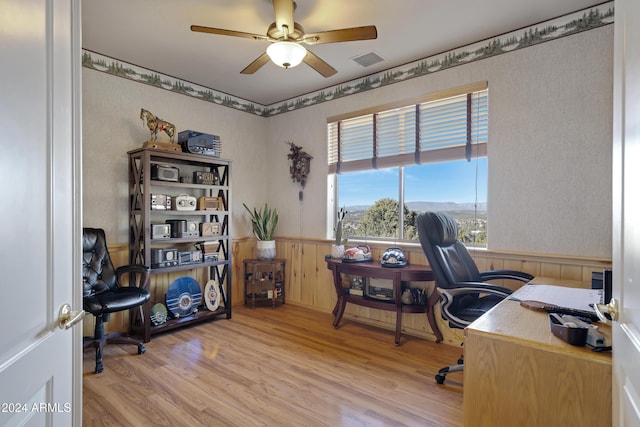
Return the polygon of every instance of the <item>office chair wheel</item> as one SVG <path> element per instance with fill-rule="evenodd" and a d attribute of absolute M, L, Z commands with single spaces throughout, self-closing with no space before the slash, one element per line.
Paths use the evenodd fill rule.
<path fill-rule="evenodd" d="M 440 369 L 438 373 L 435 377 L 437 383 L 439 384 L 443 384 L 445 380 L 446 376 L 446 374 L 450 372 L 450 367 L 445 367 L 441 369 Z"/>
<path fill-rule="evenodd" d="M 138 354 L 144 354 L 146 351 L 146 349 L 144 345 L 142 344 L 138 344 Z"/>

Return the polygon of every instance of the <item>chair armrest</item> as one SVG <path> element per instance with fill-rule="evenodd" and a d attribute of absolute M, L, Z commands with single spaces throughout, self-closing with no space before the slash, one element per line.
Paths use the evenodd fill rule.
<path fill-rule="evenodd" d="M 436 288 L 441 296 L 441 311 L 444 318 L 449 321 L 450 326 L 463 329 L 472 322 L 461 318 L 457 314 L 451 311 L 451 307 L 455 297 L 467 294 L 477 294 L 481 293 L 495 295 L 505 299 L 512 293 L 512 290 L 501 286 L 488 283 L 476 282 L 461 282 L 446 288 Z"/>
<path fill-rule="evenodd" d="M 495 295 L 504 297 L 505 298 L 509 296 L 513 291 L 510 289 L 502 286 L 489 283 L 479 282 L 460 282 L 446 288 L 439 288 L 440 292 L 455 296 L 474 293 L 482 293 Z"/>
<path fill-rule="evenodd" d="M 144 289 L 148 291 L 149 290 L 150 274 L 150 267 L 144 265 L 136 264 L 128 265 L 121 266 L 116 269 L 116 275 L 119 284 L 122 283 L 121 277 L 126 274 L 132 274 L 134 277 L 133 281 L 129 280 L 129 286 L 133 286 Z"/>
<path fill-rule="evenodd" d="M 533 279 L 534 277 L 533 275 L 519 271 L 511 270 L 492 270 L 479 273 L 482 279 L 482 280 L 486 280 L 507 279 L 517 280 L 523 282 L 527 282 Z"/>

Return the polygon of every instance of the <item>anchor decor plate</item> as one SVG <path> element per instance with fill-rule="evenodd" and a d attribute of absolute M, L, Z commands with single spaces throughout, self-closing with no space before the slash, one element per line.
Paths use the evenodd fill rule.
<path fill-rule="evenodd" d="M 166 306 L 170 313 L 176 318 L 183 316 L 188 316 L 196 311 L 202 300 L 202 291 L 198 282 L 190 277 L 186 276 L 176 279 L 169 287 L 166 294 Z"/>
<path fill-rule="evenodd" d="M 218 282 L 215 280 L 209 280 L 205 286 L 205 303 L 207 308 L 211 311 L 216 311 L 220 304 L 220 300 L 221 296 L 220 294 Z"/>

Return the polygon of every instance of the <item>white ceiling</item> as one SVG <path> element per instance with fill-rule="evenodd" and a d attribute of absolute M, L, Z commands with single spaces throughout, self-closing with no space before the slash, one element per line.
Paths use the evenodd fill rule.
<path fill-rule="evenodd" d="M 265 35 L 274 18 L 271 0 L 82 0 L 83 48 L 110 57 L 264 105 L 268 105 L 466 45 L 602 3 L 596 0 L 297 0 L 295 19 L 307 33 L 375 24 L 379 38 L 373 40 L 316 45 L 307 47 L 339 71 L 333 77 L 325 78 L 305 64 L 286 70 L 269 63 L 252 75 L 244 75 L 239 72 L 265 51 L 269 42 L 192 32 L 189 26 L 193 24 Z M 374 51 L 386 60 L 366 68 L 354 62 L 352 58 Z"/>

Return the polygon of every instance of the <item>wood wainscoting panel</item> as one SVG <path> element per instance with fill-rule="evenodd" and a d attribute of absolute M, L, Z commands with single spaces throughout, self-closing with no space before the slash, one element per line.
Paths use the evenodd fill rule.
<path fill-rule="evenodd" d="M 331 313 L 337 299 L 330 270 L 326 267 L 325 256 L 330 253 L 331 241 L 326 239 L 276 237 L 276 257 L 286 259 L 286 303 L 300 306 L 324 313 Z M 590 287 L 592 273 L 611 267 L 611 260 L 524 253 L 510 253 L 471 248 L 470 252 L 480 271 L 496 269 L 512 269 L 526 272 L 533 275 L 571 281 L 569 285 Z M 233 258 L 232 273 L 232 304 L 236 306 L 244 303 L 243 259 L 255 259 L 255 237 L 241 237 L 233 240 L 231 248 Z M 395 313 L 348 304 L 341 327 L 349 328 L 349 321 L 357 321 L 390 330 L 395 330 Z M 429 265 L 419 244 L 369 243 L 374 261 L 378 263 L 383 252 L 390 246 L 401 246 L 410 264 Z M 436 341 L 424 314 L 403 313 L 402 333 Z M 462 330 L 450 328 L 442 318 L 437 304 L 435 317 L 446 343 L 458 346 L 463 340 Z M 109 246 L 115 266 L 128 264 L 128 244 Z M 106 329 L 110 331 L 126 331 L 128 326 L 128 313 L 114 313 Z M 93 319 L 89 317 L 84 320 L 84 335 L 91 335 L 93 331 Z M 504 281 L 500 284 L 515 290 L 521 286 L 520 282 Z M 435 283 L 425 283 L 430 295 L 434 291 Z M 172 278 L 168 277 L 164 281 L 167 287 Z"/>
<path fill-rule="evenodd" d="M 556 263 L 543 263 L 541 266 L 540 276 L 547 277 L 560 277 L 561 273 L 561 265 Z"/>
<path fill-rule="evenodd" d="M 330 272 L 326 267 L 325 256 L 330 250 L 330 244 L 314 241 L 295 241 L 287 239 L 281 242 L 283 253 L 287 260 L 288 285 L 287 292 L 289 302 L 329 313 L 333 308 L 337 299 L 333 286 Z"/>

